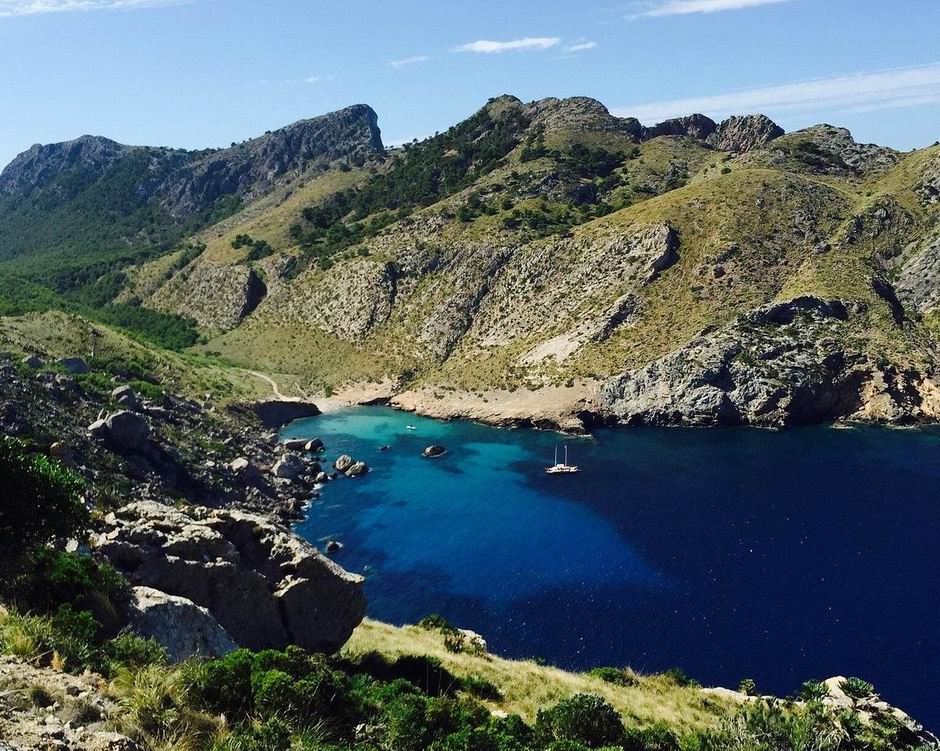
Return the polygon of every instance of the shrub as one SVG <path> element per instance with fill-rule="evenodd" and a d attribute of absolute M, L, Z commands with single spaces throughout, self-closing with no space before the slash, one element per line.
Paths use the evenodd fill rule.
<path fill-rule="evenodd" d="M 10 573 L 25 553 L 43 545 L 61 543 L 72 537 L 81 536 L 86 532 L 89 524 L 89 515 L 79 496 L 81 481 L 57 462 L 41 455 L 29 453 L 21 442 L 5 436 L 0 436 L 0 485 L 3 489 L 4 501 L 0 506 L 0 580 Z"/>
<path fill-rule="evenodd" d="M 756 683 L 753 679 L 746 678 L 741 680 L 738 687 L 738 691 L 748 696 L 758 696 L 758 691 Z"/>
<path fill-rule="evenodd" d="M 492 682 L 480 676 L 474 675 L 469 675 L 460 679 L 460 683 L 463 690 L 481 699 L 495 701 L 501 700 L 502 695 L 498 687 Z"/>
<path fill-rule="evenodd" d="M 700 684 L 694 679 L 687 675 L 684 671 L 679 668 L 670 668 L 662 673 L 665 678 L 678 687 L 698 687 Z"/>
<path fill-rule="evenodd" d="M 560 702 L 552 708 L 538 711 L 535 729 L 536 733 L 545 744 L 555 741 L 572 741 L 583 744 L 589 748 L 597 748 L 621 743 L 624 736 L 624 728 L 619 714 L 605 699 L 595 695 L 581 693 Z"/>
<path fill-rule="evenodd" d="M 52 706 L 55 702 L 54 698 L 47 688 L 37 684 L 30 687 L 27 692 L 27 696 L 32 705 L 38 708 L 46 708 Z"/>
<path fill-rule="evenodd" d="M 589 675 L 613 684 L 623 686 L 631 686 L 637 684 L 636 676 L 629 670 L 610 667 L 598 667 L 589 671 Z"/>
<path fill-rule="evenodd" d="M 456 631 L 456 628 L 440 614 L 431 614 L 418 621 L 417 626 L 422 629 L 429 630 Z"/>
<path fill-rule="evenodd" d="M 802 684 L 798 694 L 799 699 L 806 701 L 817 701 L 829 695 L 827 687 L 822 682 L 814 681 L 807 681 Z"/>
<path fill-rule="evenodd" d="M 854 699 L 861 699 L 869 697 L 875 694 L 874 686 L 870 683 L 855 677 L 849 677 L 839 685 L 845 694 Z"/>
<path fill-rule="evenodd" d="M 657 723 L 649 727 L 641 729 L 631 728 L 625 732 L 624 739 L 622 744 L 624 751 L 679 751 L 680 743 L 678 738 L 668 725 L 661 723 Z"/>
<path fill-rule="evenodd" d="M 164 665 L 166 661 L 166 652 L 162 645 L 151 638 L 145 639 L 131 633 L 125 633 L 106 643 L 104 648 L 107 659 L 107 672 L 112 675 L 122 668 L 137 669 L 151 665 Z"/>

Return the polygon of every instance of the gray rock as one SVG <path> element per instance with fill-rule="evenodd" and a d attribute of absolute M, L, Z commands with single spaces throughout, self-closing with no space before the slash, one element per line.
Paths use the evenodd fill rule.
<path fill-rule="evenodd" d="M 431 445 L 426 447 L 423 451 L 423 456 L 427 458 L 434 458 L 442 456 L 447 453 L 447 449 L 445 447 L 438 445 Z"/>
<path fill-rule="evenodd" d="M 728 118 L 720 123 L 715 131 L 706 138 L 707 142 L 717 148 L 725 151 L 740 152 L 747 152 L 764 145 L 784 134 L 784 130 L 766 116 L 761 114 L 756 115 L 734 116 Z"/>
<path fill-rule="evenodd" d="M 273 465 L 271 472 L 274 476 L 292 481 L 297 480 L 305 470 L 306 468 L 303 462 L 295 456 L 289 455 L 285 455 Z"/>
<path fill-rule="evenodd" d="M 346 476 L 352 478 L 359 477 L 368 473 L 369 469 L 368 465 L 362 461 L 355 461 L 345 472 Z"/>
<path fill-rule="evenodd" d="M 288 529 L 259 515 L 238 511 L 189 507 L 184 511 L 153 502 L 137 502 L 104 517 L 100 533 L 92 538 L 90 547 L 104 555 L 134 584 L 188 599 L 207 609 L 237 644 L 254 649 L 281 648 L 292 643 L 313 651 L 335 652 L 346 641 L 365 613 L 361 576 L 349 574 Z"/>
<path fill-rule="evenodd" d="M 132 631 L 144 638 L 152 638 L 164 647 L 169 661 L 175 663 L 194 656 L 218 657 L 236 649 L 236 644 L 206 608 L 197 605 L 187 598 L 172 595 L 147 587 L 133 587 L 129 610 L 129 625 Z"/>
<path fill-rule="evenodd" d="M 112 399 L 122 406 L 129 410 L 136 411 L 139 406 L 137 396 L 133 389 L 128 385 L 121 385 L 112 390 L 111 395 Z"/>
<path fill-rule="evenodd" d="M 308 441 L 305 445 L 304 450 L 312 453 L 323 451 L 325 447 L 323 441 L 319 438 L 315 438 Z"/>
<path fill-rule="evenodd" d="M 119 411 L 108 416 L 105 421 L 109 437 L 118 447 L 132 451 L 138 449 L 146 442 L 150 435 L 150 428 L 146 420 L 138 414 L 128 411 Z"/>
<path fill-rule="evenodd" d="M 84 374 L 89 372 L 89 368 L 84 359 L 77 357 L 64 357 L 57 360 L 57 364 L 72 374 Z"/>
<path fill-rule="evenodd" d="M 340 455 L 334 463 L 334 467 L 337 471 L 345 473 L 354 464 L 354 460 L 349 455 Z"/>
<path fill-rule="evenodd" d="M 28 367 L 33 369 L 37 369 L 43 367 L 44 363 L 42 359 L 35 355 L 27 355 L 22 359 L 22 363 Z"/>

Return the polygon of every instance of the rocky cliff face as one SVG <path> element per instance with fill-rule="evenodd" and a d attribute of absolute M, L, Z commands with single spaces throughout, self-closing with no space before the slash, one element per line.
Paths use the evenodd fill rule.
<path fill-rule="evenodd" d="M 292 643 L 313 651 L 331 653 L 344 644 L 365 613 L 365 599 L 361 590 L 362 578 L 348 573 L 288 530 L 262 516 L 234 510 L 211 510 L 195 506 L 181 510 L 151 502 L 138 502 L 104 517 L 102 529 L 91 542 L 92 548 L 102 554 L 134 584 L 186 599 L 206 609 L 237 644 L 255 649 L 280 648 Z"/>

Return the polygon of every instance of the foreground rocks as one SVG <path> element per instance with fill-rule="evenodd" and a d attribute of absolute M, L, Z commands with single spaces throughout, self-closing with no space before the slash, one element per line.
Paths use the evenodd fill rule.
<path fill-rule="evenodd" d="M 316 416 L 321 413 L 314 403 L 296 401 L 282 400 L 264 400 L 253 403 L 251 408 L 264 427 L 271 429 L 278 429 L 295 420 Z"/>
<path fill-rule="evenodd" d="M 366 601 L 361 589 L 362 577 L 348 573 L 286 528 L 262 516 L 235 510 L 213 510 L 197 507 L 180 510 L 154 502 L 136 502 L 106 516 L 90 545 L 104 556 L 134 584 L 186 599 L 207 610 L 236 644 L 254 649 L 280 648 L 292 643 L 313 651 L 332 652 L 342 646 L 363 617 Z M 188 639 L 199 642 L 201 630 L 190 629 Z M 197 621 L 191 612 L 185 616 L 192 624 Z"/>
<path fill-rule="evenodd" d="M 10 656 L 0 656 L 0 749 L 20 751 L 54 750 L 59 751 L 140 751 L 138 743 L 110 729 L 111 721 L 122 712 L 116 701 L 110 698 L 105 691 L 106 683 L 101 677 L 88 673 L 76 676 L 22 662 Z M 41 703 L 30 697 L 43 697 Z"/>

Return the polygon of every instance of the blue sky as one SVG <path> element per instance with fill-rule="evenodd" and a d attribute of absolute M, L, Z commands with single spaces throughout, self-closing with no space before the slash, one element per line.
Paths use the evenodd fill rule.
<path fill-rule="evenodd" d="M 789 130 L 824 121 L 849 127 L 858 139 L 908 149 L 940 140 L 940 0 L 342 0 L 0 0 L 0 165 L 34 143 L 64 140 L 86 133 L 105 135 L 127 143 L 196 148 L 225 145 L 301 119 L 362 101 L 376 108 L 387 144 L 434 134 L 473 112 L 490 97 L 508 92 L 527 100 L 549 96 L 595 96 L 619 115 L 634 114 L 647 123 L 676 114 L 699 110 L 715 117 L 763 110 Z"/>

